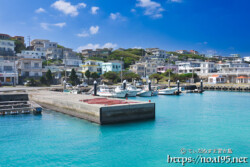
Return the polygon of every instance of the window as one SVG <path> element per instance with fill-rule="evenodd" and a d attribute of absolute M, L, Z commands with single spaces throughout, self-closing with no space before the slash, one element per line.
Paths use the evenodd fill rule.
<path fill-rule="evenodd" d="M 37 68 L 39 68 L 39 63 L 34 63 L 34 67 Z"/>
<path fill-rule="evenodd" d="M 12 66 L 4 66 L 4 71 L 12 71 Z"/>

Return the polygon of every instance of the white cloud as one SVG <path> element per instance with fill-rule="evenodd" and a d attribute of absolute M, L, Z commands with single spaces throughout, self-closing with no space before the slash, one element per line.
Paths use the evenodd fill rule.
<path fill-rule="evenodd" d="M 88 31 L 85 30 L 81 33 L 77 34 L 78 37 L 87 37 L 91 35 L 89 34 L 93 35 L 98 33 L 99 31 L 99 26 L 91 26 Z"/>
<path fill-rule="evenodd" d="M 61 23 L 57 23 L 53 24 L 47 23 L 40 23 L 40 25 L 43 29 L 48 30 L 51 28 L 49 27 L 60 27 L 61 28 L 67 25 L 65 24 L 67 23 L 63 22 Z"/>
<path fill-rule="evenodd" d="M 96 50 L 98 48 L 115 48 L 119 45 L 111 43 L 109 42 L 110 43 L 105 43 L 105 44 L 101 46 L 100 44 L 94 44 L 90 43 L 86 45 L 78 47 L 77 50 L 79 52 L 80 52 L 85 49 L 91 49 Z"/>
<path fill-rule="evenodd" d="M 110 18 L 113 20 L 125 21 L 126 19 L 126 18 L 122 16 L 119 12 L 115 13 L 111 13 L 110 15 Z"/>
<path fill-rule="evenodd" d="M 158 18 L 162 17 L 162 13 L 164 10 L 161 5 L 161 4 L 151 0 L 136 0 L 139 2 L 135 5 L 138 7 L 145 8 L 144 15 L 146 15 L 150 16 L 154 18 Z"/>
<path fill-rule="evenodd" d="M 89 35 L 89 33 L 85 31 L 83 31 L 83 32 L 76 35 L 79 37 L 88 37 Z"/>
<path fill-rule="evenodd" d="M 69 2 L 67 2 L 63 0 L 59 0 L 55 2 L 50 6 L 64 13 L 65 15 L 76 16 L 79 14 L 78 9 L 83 8 L 87 7 L 86 6 L 86 4 L 84 3 L 80 3 L 76 5 L 71 5 L 71 3 Z"/>
<path fill-rule="evenodd" d="M 110 15 L 110 18 L 113 20 L 115 20 L 119 17 L 121 16 L 119 12 L 115 13 L 111 13 Z"/>
<path fill-rule="evenodd" d="M 63 23 L 59 23 L 53 24 L 51 25 L 56 26 L 61 28 L 67 25 L 66 24 L 64 21 Z"/>
<path fill-rule="evenodd" d="M 46 11 L 46 10 L 42 8 L 39 8 L 35 10 L 35 13 L 45 13 Z"/>
<path fill-rule="evenodd" d="M 116 48 L 117 46 L 117 44 L 110 43 L 106 43 L 101 47 L 104 48 Z"/>
<path fill-rule="evenodd" d="M 143 48 L 139 46 L 135 46 L 132 48 L 137 49 L 141 49 Z"/>
<path fill-rule="evenodd" d="M 101 8 L 94 6 L 92 7 L 91 8 L 91 13 L 93 14 L 97 14 L 97 11 Z"/>
<path fill-rule="evenodd" d="M 181 2 L 183 1 L 181 0 L 170 0 L 170 2 L 182 3 Z"/>
<path fill-rule="evenodd" d="M 91 34 L 97 34 L 99 30 L 99 26 L 91 26 L 90 29 L 89 29 Z"/>
<path fill-rule="evenodd" d="M 132 14 L 133 13 L 137 11 L 135 9 L 131 9 Z"/>

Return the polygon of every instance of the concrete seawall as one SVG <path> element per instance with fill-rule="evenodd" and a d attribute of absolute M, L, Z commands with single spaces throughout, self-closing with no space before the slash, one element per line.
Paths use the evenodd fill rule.
<path fill-rule="evenodd" d="M 155 119 L 155 103 L 141 102 L 137 101 L 136 103 L 126 104 L 109 105 L 99 104 L 88 104 L 79 100 L 93 99 L 100 98 L 94 96 L 84 95 L 66 94 L 58 92 L 46 91 L 38 91 L 29 93 L 29 98 L 44 107 L 55 111 L 63 113 L 80 118 L 103 125 L 104 124 L 109 124 L 125 122 L 132 121 L 150 119 Z"/>

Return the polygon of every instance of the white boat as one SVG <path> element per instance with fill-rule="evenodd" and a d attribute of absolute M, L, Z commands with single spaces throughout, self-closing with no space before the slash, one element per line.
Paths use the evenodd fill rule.
<path fill-rule="evenodd" d="M 98 90 L 97 95 L 104 97 L 115 97 L 122 98 L 126 97 L 127 91 L 125 90 L 120 89 L 122 88 L 117 87 L 114 89 L 115 88 L 110 88 L 106 85 L 101 85 L 99 88 L 99 92 Z"/>
<path fill-rule="evenodd" d="M 115 91 L 115 96 L 113 97 L 122 97 L 120 98 L 126 97 L 126 96 L 128 92 L 125 88 L 125 91 L 121 86 L 117 86 L 114 91 Z"/>
<path fill-rule="evenodd" d="M 138 94 L 137 93 L 141 91 L 141 89 L 137 89 L 136 87 L 132 85 L 128 85 L 127 88 L 127 92 L 128 90 L 127 95 L 129 97 L 134 97 Z"/>
<path fill-rule="evenodd" d="M 137 96 L 146 97 L 151 97 L 152 95 L 152 89 L 151 91 L 149 90 L 147 85 L 145 85 L 143 90 L 137 93 Z"/>
<path fill-rule="evenodd" d="M 151 97 L 152 95 L 152 91 L 147 90 L 143 90 L 139 92 L 138 91 L 137 95 L 143 97 Z"/>
<path fill-rule="evenodd" d="M 178 88 L 176 87 L 172 88 L 170 88 L 162 89 L 158 90 L 158 94 L 161 95 L 171 95 L 175 93 L 177 90 L 178 92 Z"/>

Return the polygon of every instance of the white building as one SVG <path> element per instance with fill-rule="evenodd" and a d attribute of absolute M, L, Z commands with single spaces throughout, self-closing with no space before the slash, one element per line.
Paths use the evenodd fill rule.
<path fill-rule="evenodd" d="M 176 64 L 178 67 L 178 73 L 194 73 L 192 72 L 196 73 L 199 73 L 201 68 L 201 66 L 200 68 L 201 62 L 176 62 Z"/>
<path fill-rule="evenodd" d="M 247 62 L 249 62 L 250 64 L 250 56 L 246 57 L 244 57 L 244 61 Z"/>
<path fill-rule="evenodd" d="M 78 67 L 81 63 L 82 65 L 82 60 L 78 59 L 63 59 L 63 64 L 65 64 L 67 66 L 73 66 Z"/>
<path fill-rule="evenodd" d="M 166 50 L 162 50 L 158 48 L 146 48 L 146 56 L 153 58 L 159 58 L 166 59 L 167 57 L 167 55 Z"/>
<path fill-rule="evenodd" d="M 51 42 L 48 40 L 38 39 L 33 40 L 31 42 L 31 46 L 32 46 L 34 51 L 47 51 L 48 48 L 57 48 L 57 45 L 59 45 L 55 42 Z"/>
<path fill-rule="evenodd" d="M 45 59 L 46 57 L 46 52 L 44 51 L 38 51 L 26 50 L 22 50 L 22 52 L 17 54 L 18 57 L 20 58 L 24 58 L 39 59 Z"/>
<path fill-rule="evenodd" d="M 200 73 L 206 74 L 207 73 L 212 73 L 216 72 L 216 70 L 215 63 L 213 62 L 201 62 L 200 65 Z"/>
<path fill-rule="evenodd" d="M 81 68 L 82 66 L 82 73 L 84 73 L 88 70 L 91 72 L 95 72 L 99 74 L 102 74 L 102 64 L 105 62 L 101 61 L 89 60 L 87 61 L 83 64 L 80 65 Z"/>
<path fill-rule="evenodd" d="M 120 63 L 108 62 L 106 63 L 102 63 L 102 74 L 103 74 L 110 71 L 115 72 L 120 72 L 122 69 L 122 65 Z"/>
<path fill-rule="evenodd" d="M 208 83 L 212 84 L 225 83 L 226 82 L 226 78 L 221 75 L 213 75 L 209 77 L 208 78 Z"/>
<path fill-rule="evenodd" d="M 42 60 L 40 59 L 35 59 L 25 58 L 21 58 L 23 59 L 19 59 L 17 65 L 18 71 L 20 76 L 25 77 L 41 77 L 42 75 Z"/>
<path fill-rule="evenodd" d="M 11 85 L 15 82 L 17 85 L 18 81 L 18 75 L 15 63 L 15 61 L 11 61 L 5 60 L 4 61 L 0 61 L 0 81 L 1 85 Z"/>
<path fill-rule="evenodd" d="M 135 65 L 130 65 L 130 71 L 135 73 L 141 76 L 142 77 L 147 77 L 151 75 L 152 74 L 157 73 L 157 68 L 158 64 L 154 62 L 146 61 L 147 62 L 142 62 L 134 64 Z"/>

